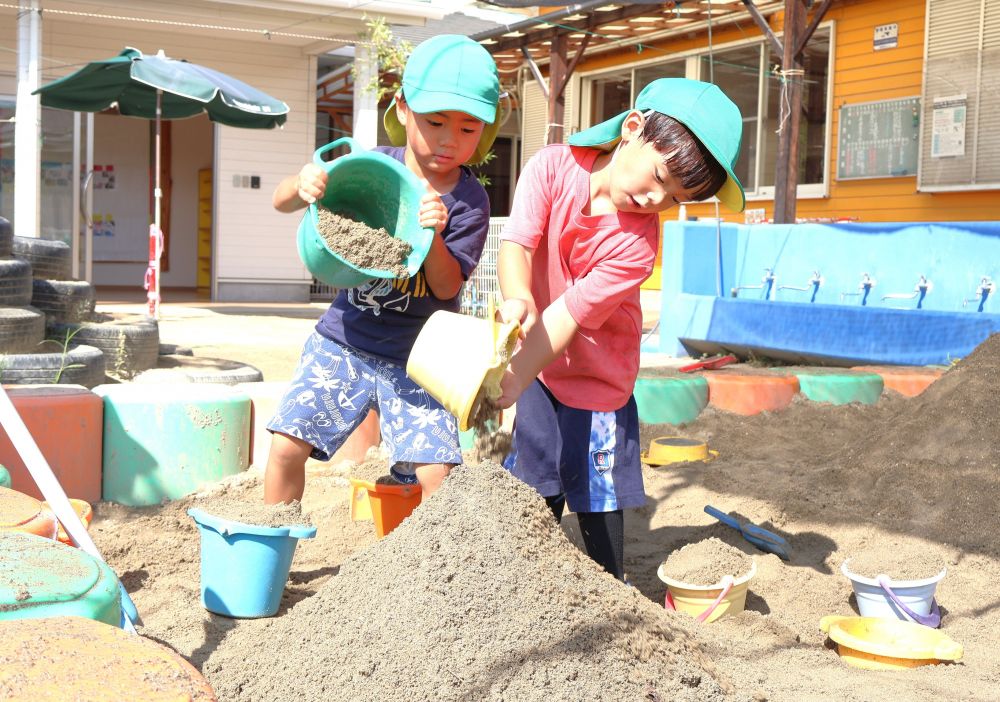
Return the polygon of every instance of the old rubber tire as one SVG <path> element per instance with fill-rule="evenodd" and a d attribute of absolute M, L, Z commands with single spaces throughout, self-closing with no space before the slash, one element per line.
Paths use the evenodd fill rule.
<path fill-rule="evenodd" d="M 45 338 L 45 318 L 43 313 L 31 307 L 0 307 L 0 353 L 10 354 L 25 353 L 37 350 L 39 345 Z"/>
<path fill-rule="evenodd" d="M 27 237 L 14 236 L 12 246 L 13 256 L 27 261 L 31 264 L 33 277 L 37 279 L 64 280 L 71 278 L 72 272 L 72 250 L 69 245 L 61 241 L 49 240 Z"/>
<path fill-rule="evenodd" d="M 647 376 L 641 372 L 633 389 L 640 421 L 647 424 L 683 424 L 693 421 L 708 404 L 708 384 L 704 377 L 663 377 Z"/>
<path fill-rule="evenodd" d="M 91 388 L 103 383 L 105 374 L 104 358 L 102 352 L 96 348 L 82 345 L 62 351 L 25 354 L 12 354 L 0 355 L 0 381 L 4 384 L 76 384 Z M 44 344 L 41 348 L 54 348 L 57 344 Z"/>
<path fill-rule="evenodd" d="M 0 258 L 6 258 L 12 256 L 12 245 L 13 231 L 11 223 L 5 217 L 0 217 Z"/>
<path fill-rule="evenodd" d="M 159 327 L 154 321 L 136 316 L 122 319 L 51 325 L 48 330 L 48 337 L 60 343 L 69 337 L 69 345 L 85 345 L 97 348 L 104 352 L 106 372 L 110 377 L 128 380 L 143 371 L 156 367 L 159 354 Z"/>
<path fill-rule="evenodd" d="M 263 373 L 255 367 L 231 360 L 192 356 L 160 355 L 158 359 L 158 366 L 136 377 L 135 383 L 213 383 L 231 385 L 263 381 Z"/>
<path fill-rule="evenodd" d="M 842 405 L 854 403 L 875 404 L 881 396 L 884 386 L 883 378 L 875 373 L 845 371 L 844 373 L 822 373 L 796 372 L 801 392 L 810 401 Z"/>
<path fill-rule="evenodd" d="M 18 259 L 0 259 L 0 306 L 24 307 L 30 305 L 33 297 L 31 266 L 29 262 Z"/>
<path fill-rule="evenodd" d="M 95 309 L 96 299 L 93 287 L 89 282 L 72 280 L 47 280 L 35 279 L 32 284 L 33 288 L 31 304 L 46 314 L 49 323 L 83 322 L 89 319 Z"/>

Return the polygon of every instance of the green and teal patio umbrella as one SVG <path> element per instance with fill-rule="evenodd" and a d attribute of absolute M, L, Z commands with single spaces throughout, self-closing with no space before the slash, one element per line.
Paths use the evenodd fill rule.
<path fill-rule="evenodd" d="M 234 127 L 267 129 L 282 125 L 286 120 L 289 109 L 286 104 L 230 76 L 200 65 L 166 57 L 163 52 L 148 56 L 133 48 L 126 48 L 118 56 L 89 63 L 74 73 L 54 81 L 36 90 L 43 106 L 83 112 L 99 112 L 116 105 L 120 115 L 156 120 L 154 220 L 150 230 L 150 261 L 146 276 L 150 315 L 158 318 L 160 273 L 159 263 L 162 252 L 160 166 L 160 127 L 162 119 L 181 119 L 204 113 L 214 122 Z"/>

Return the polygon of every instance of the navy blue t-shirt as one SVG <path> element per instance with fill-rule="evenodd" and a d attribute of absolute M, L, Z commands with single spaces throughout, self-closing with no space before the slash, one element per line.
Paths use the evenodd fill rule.
<path fill-rule="evenodd" d="M 341 290 L 317 325 L 316 330 L 325 337 L 373 356 L 404 366 L 417 336 L 428 317 L 437 310 L 459 311 L 459 295 L 442 301 L 431 293 L 422 268 L 414 277 L 399 279 L 374 279 L 354 288 Z M 478 263 L 485 245 L 489 221 L 489 201 L 485 190 L 468 168 L 463 166 L 459 181 L 451 192 L 441 198 L 449 213 L 449 219 L 442 234 L 446 247 L 459 263 L 463 278 L 467 279 Z M 404 163 L 405 147 L 376 147 L 376 151 L 386 154 Z"/>

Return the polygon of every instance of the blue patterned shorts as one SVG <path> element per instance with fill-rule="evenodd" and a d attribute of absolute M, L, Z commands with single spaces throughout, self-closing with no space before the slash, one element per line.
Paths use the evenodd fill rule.
<path fill-rule="evenodd" d="M 378 359 L 341 345 L 315 332 L 306 341 L 298 367 L 267 429 L 303 440 L 313 446 L 312 457 L 324 461 L 329 460 L 365 418 L 372 407 L 378 410 L 382 438 L 397 472 L 405 475 L 413 470 L 412 464 L 460 464 L 462 460 L 456 419 L 432 397 L 406 375 L 404 368 L 389 361 Z"/>

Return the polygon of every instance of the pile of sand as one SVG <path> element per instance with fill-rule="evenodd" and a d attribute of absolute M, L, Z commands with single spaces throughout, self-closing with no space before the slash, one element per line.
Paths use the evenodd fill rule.
<path fill-rule="evenodd" d="M 968 356 L 957 363 L 923 393 L 883 418 L 876 430 L 862 435 L 850 455 L 865 466 L 877 466 L 887 461 L 915 461 L 959 468 L 972 464 L 1000 467 L 1000 414 L 996 402 L 996 394 L 1000 387 L 1000 334 L 995 334 L 982 343 Z"/>
<path fill-rule="evenodd" d="M 207 661 L 203 670 L 222 700 L 297 702 L 304 700 L 516 700 L 525 702 L 576 699 L 718 700 L 725 696 L 711 665 L 688 636 L 689 619 L 670 614 L 605 573 L 566 539 L 537 493 L 498 466 L 457 467 L 445 485 L 391 535 L 345 562 L 339 573 L 312 596 L 264 626 L 235 628 Z"/>
<path fill-rule="evenodd" d="M 222 700 L 418 700 L 711 699 L 721 697 L 719 679 L 733 682 L 736 699 L 796 700 L 992 700 L 1000 670 L 994 651 L 1000 616 L 996 593 L 1000 570 L 993 504 L 1000 488 L 1000 424 L 992 405 L 1000 380 L 1000 337 L 992 337 L 916 399 L 888 393 L 874 406 L 833 406 L 799 399 L 785 412 L 745 417 L 708 408 L 690 426 L 643 426 L 643 448 L 655 436 L 678 434 L 704 440 L 719 453 L 718 460 L 644 469 L 648 505 L 626 512 L 626 572 L 642 596 L 612 580 L 564 540 L 535 493 L 495 468 L 460 469 L 392 535 L 377 543 L 370 523 L 349 521 L 350 489 L 336 469 L 309 475 L 303 509 L 320 529 L 316 538 L 300 542 L 278 617 L 266 620 L 235 620 L 209 614 L 199 604 L 197 532 L 184 511 L 207 495 L 145 508 L 96 504 L 93 536 L 134 597 L 146 623 L 141 633 L 171 645 L 207 673 Z M 857 567 L 898 576 L 949 568 L 936 593 L 944 614 L 943 631 L 966 647 L 962 663 L 879 674 L 847 667 L 817 627 L 821 616 L 857 612 L 849 581 L 838 570 L 848 557 Z M 715 537 L 757 561 L 745 612 L 696 629 L 701 650 L 690 641 L 691 620 L 662 612 L 664 588 L 655 571 L 671 551 Z M 787 537 L 792 560 L 762 553 L 702 511 L 707 503 Z M 262 487 L 250 477 L 215 489 L 250 503 L 262 501 Z M 567 517 L 563 528 L 574 537 L 575 518 Z"/>
<path fill-rule="evenodd" d="M 702 541 L 686 545 L 670 554 L 662 565 L 663 572 L 669 577 L 679 582 L 697 586 L 708 586 L 719 584 L 726 575 L 738 578 L 747 574 L 752 566 L 752 559 L 743 552 L 715 537 L 711 537 Z"/>
<path fill-rule="evenodd" d="M 916 398 L 893 407 L 861 430 L 840 457 L 831 457 L 836 464 L 826 473 L 830 486 L 867 505 L 877 506 L 881 515 L 901 524 L 910 524 L 915 533 L 941 542 L 958 544 L 997 555 L 1000 551 L 994 523 L 983 516 L 994 513 L 1000 478 L 1000 415 L 995 402 L 1000 383 L 1000 335 L 993 335 Z"/>

